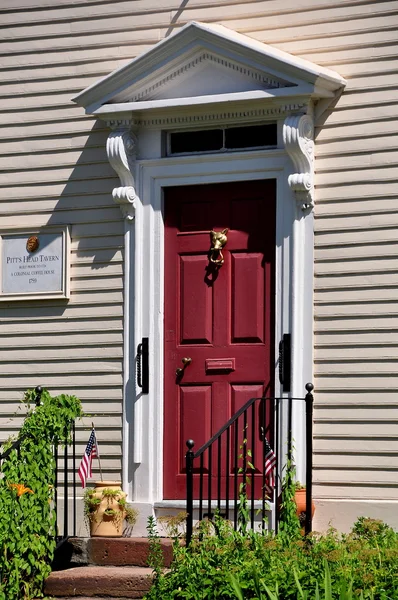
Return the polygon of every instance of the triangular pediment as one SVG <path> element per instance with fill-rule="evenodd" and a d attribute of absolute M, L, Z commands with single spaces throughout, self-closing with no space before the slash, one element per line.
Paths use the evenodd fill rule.
<path fill-rule="evenodd" d="M 148 77 L 148 82 L 142 81 L 137 85 L 129 87 L 113 99 L 113 102 L 138 102 L 142 101 L 215 95 L 254 91 L 268 90 L 296 85 L 288 81 L 259 69 L 251 68 L 244 64 L 201 49 L 192 56 L 188 56 L 176 67 L 155 73 Z"/>
<path fill-rule="evenodd" d="M 210 103 L 268 101 L 297 98 L 332 99 L 345 84 L 344 79 L 334 72 L 288 54 L 244 35 L 239 34 L 220 25 L 212 25 L 193 22 L 183 27 L 171 36 L 161 41 L 148 51 L 79 94 L 73 100 L 85 108 L 87 113 L 100 115 L 161 109 L 165 110 Z"/>

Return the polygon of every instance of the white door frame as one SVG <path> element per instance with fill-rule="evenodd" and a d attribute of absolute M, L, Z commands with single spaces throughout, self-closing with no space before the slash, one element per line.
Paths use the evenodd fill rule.
<path fill-rule="evenodd" d="M 297 172 L 285 149 L 237 153 L 163 158 L 136 161 L 135 186 L 140 201 L 136 201 L 134 221 L 127 224 L 126 243 L 126 271 L 125 360 L 126 371 L 125 378 L 124 459 L 123 486 L 132 502 L 151 507 L 163 500 L 163 394 L 164 232 L 163 209 L 163 189 L 170 186 L 191 185 L 272 178 L 277 180 L 276 216 L 275 357 L 278 357 L 278 344 L 283 333 L 292 333 L 292 378 L 291 397 L 304 397 L 305 383 L 312 380 L 312 330 L 313 214 L 298 204 L 289 177 Z M 136 349 L 143 336 L 148 336 L 150 352 L 149 361 L 150 385 L 149 395 L 142 395 L 136 386 L 133 366 L 135 361 Z M 293 406 L 293 438 L 295 442 L 298 477 L 303 478 L 305 460 L 304 403 L 295 402 Z M 275 395 L 282 395 L 280 386 L 275 365 Z"/>

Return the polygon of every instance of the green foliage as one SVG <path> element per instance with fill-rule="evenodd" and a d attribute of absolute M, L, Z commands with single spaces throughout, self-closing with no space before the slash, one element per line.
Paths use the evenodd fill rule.
<path fill-rule="evenodd" d="M 136 523 L 138 516 L 138 511 L 132 507 L 128 505 L 128 504 L 125 497 L 124 496 L 118 499 L 118 504 L 120 508 L 124 511 L 124 518 L 127 524 L 132 528 Z"/>
<path fill-rule="evenodd" d="M 157 530 L 155 517 L 151 516 L 148 519 L 147 528 L 149 548 L 147 563 L 149 567 L 153 569 L 153 581 L 152 590 L 156 598 L 163 598 L 164 589 L 167 584 L 163 576 L 164 568 L 164 558 L 160 538 Z"/>
<path fill-rule="evenodd" d="M 358 520 L 350 534 L 339 534 L 332 529 L 324 535 L 313 534 L 307 538 L 299 537 L 289 537 L 284 533 L 276 535 L 266 532 L 234 531 L 230 523 L 216 515 L 214 527 L 201 525 L 188 548 L 178 545 L 174 545 L 174 559 L 169 572 L 163 571 L 158 561 L 156 571 L 156 584 L 147 596 L 147 600 L 183 599 L 188 600 L 229 600 L 233 599 L 248 600 L 398 600 L 397 572 L 398 558 L 398 534 L 383 523 L 364 518 Z M 151 529 L 155 528 L 153 519 Z"/>
<path fill-rule="evenodd" d="M 334 594 L 330 571 L 328 563 L 325 560 L 324 573 L 324 593 L 322 600 L 333 600 L 333 597 L 338 597 L 339 600 L 363 600 L 364 598 L 362 590 L 359 596 L 354 594 L 352 590 L 353 581 L 351 579 L 348 585 L 345 580 L 340 581 L 339 585 L 334 587 L 335 590 L 340 589 L 339 597 Z M 278 585 L 273 593 L 266 584 L 260 578 L 258 571 L 254 568 L 253 575 L 255 594 L 255 600 L 283 600 L 279 594 Z M 310 600 L 308 591 L 304 591 L 300 583 L 297 572 L 294 568 L 294 574 L 297 590 L 297 600 Z M 235 593 L 238 600 L 244 600 L 243 591 L 236 577 L 228 573 L 228 575 Z M 315 600 L 321 600 L 318 583 L 316 581 Z M 263 592 L 265 589 L 266 595 Z"/>
<path fill-rule="evenodd" d="M 295 480 L 295 468 L 290 459 L 288 459 L 284 470 L 284 476 L 282 481 L 281 492 L 280 519 L 279 528 L 280 536 L 286 538 L 286 541 L 293 539 L 298 539 L 300 536 L 300 523 L 299 518 L 297 515 L 297 507 L 294 500 L 294 496 L 299 484 Z"/>
<path fill-rule="evenodd" d="M 158 517 L 158 521 L 164 529 L 168 537 L 175 539 L 175 540 L 184 536 L 185 532 L 187 514 L 185 511 L 181 511 L 175 515 L 171 516 L 167 515 Z"/>
<path fill-rule="evenodd" d="M 22 439 L 19 453 L 14 449 L 2 465 L 3 477 L 0 482 L 0 600 L 18 600 L 42 597 L 43 582 L 50 572 L 50 568 L 55 548 L 56 525 L 53 503 L 53 495 L 55 479 L 55 463 L 53 455 L 53 444 L 63 441 L 70 442 L 71 422 L 82 415 L 80 401 L 74 396 L 61 395 L 53 398 L 47 391 L 43 389 L 40 407 L 31 410 L 30 404 L 34 402 L 36 394 L 32 389 L 25 393 L 25 401 L 28 406 L 28 412 L 18 437 Z M 3 452 L 13 444 L 11 440 L 3 446 Z"/>

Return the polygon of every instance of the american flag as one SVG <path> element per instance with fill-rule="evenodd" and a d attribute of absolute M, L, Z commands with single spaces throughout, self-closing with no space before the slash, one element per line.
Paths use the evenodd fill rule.
<path fill-rule="evenodd" d="M 98 457 L 98 451 L 95 430 L 93 426 L 91 433 L 87 446 L 84 453 L 79 467 L 78 474 L 82 484 L 83 489 L 86 483 L 87 478 L 92 478 L 92 459 Z"/>
<path fill-rule="evenodd" d="M 275 476 L 276 456 L 271 447 L 267 439 L 265 439 L 265 488 L 268 495 L 271 495 L 275 486 Z"/>

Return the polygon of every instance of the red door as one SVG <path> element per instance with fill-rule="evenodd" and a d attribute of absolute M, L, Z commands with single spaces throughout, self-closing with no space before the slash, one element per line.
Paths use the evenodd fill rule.
<path fill-rule="evenodd" d="M 276 180 L 264 180 L 169 188 L 165 190 L 165 352 L 164 457 L 164 499 L 185 499 L 185 465 L 186 439 L 194 439 L 196 451 L 250 398 L 272 394 L 272 381 L 274 370 L 273 334 L 274 312 L 275 210 Z M 211 243 L 210 230 L 221 231 L 227 228 L 227 242 L 222 251 L 224 259 L 223 265 L 218 267 L 208 260 Z M 192 359 L 180 375 L 176 377 L 176 369 L 183 367 L 182 358 Z"/>

